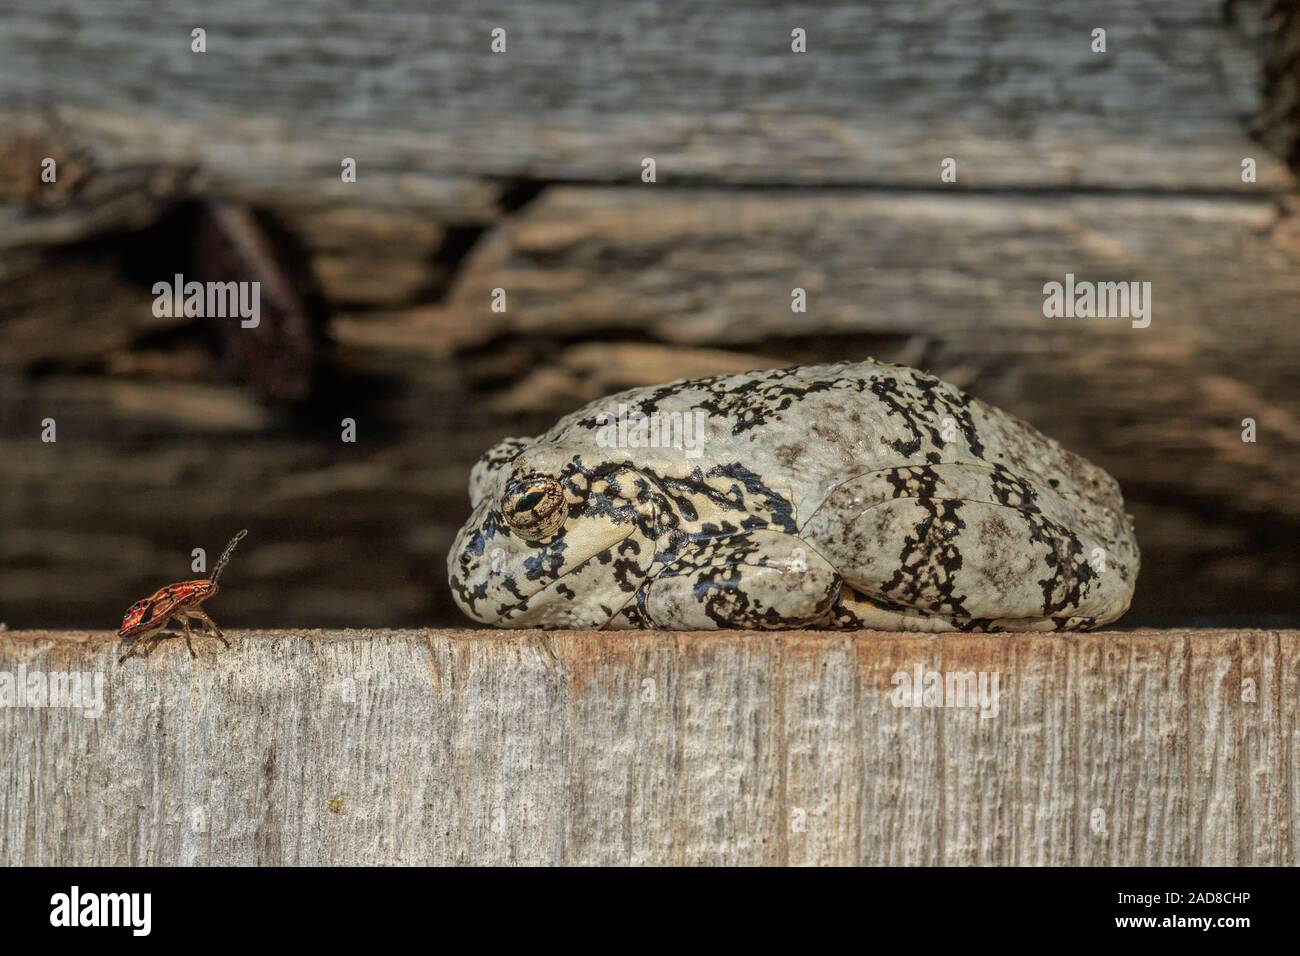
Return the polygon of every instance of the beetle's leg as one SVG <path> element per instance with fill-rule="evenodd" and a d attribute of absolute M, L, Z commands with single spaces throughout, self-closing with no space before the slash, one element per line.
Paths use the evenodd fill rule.
<path fill-rule="evenodd" d="M 150 655 L 163 641 L 171 637 L 177 637 L 182 636 L 180 632 L 169 630 L 170 625 L 184 622 L 176 611 L 172 611 L 167 618 L 163 620 L 158 629 L 152 636 L 151 642 L 146 651 L 146 656 Z"/>
<path fill-rule="evenodd" d="M 153 645 L 161 638 L 163 629 L 167 622 L 163 622 L 161 626 L 143 633 L 132 640 L 126 653 L 119 658 L 119 664 L 141 652 L 146 657 L 151 653 Z"/>
<path fill-rule="evenodd" d="M 188 615 L 178 618 L 184 631 L 186 645 L 192 659 L 197 659 L 197 655 L 192 644 L 192 632 L 189 623 L 189 617 Z"/>
<path fill-rule="evenodd" d="M 211 634 L 218 639 L 228 648 L 231 646 L 229 641 L 225 638 L 221 630 L 211 618 L 206 613 L 201 610 L 196 609 L 189 612 L 191 617 L 200 621 Z"/>
<path fill-rule="evenodd" d="M 128 646 L 126 653 L 119 658 L 119 665 L 123 664 L 125 660 L 135 655 L 140 648 L 141 643 L 138 638 L 131 642 Z"/>
<path fill-rule="evenodd" d="M 151 631 L 139 640 L 138 645 L 142 657 L 149 657 L 161 638 L 160 631 Z"/>

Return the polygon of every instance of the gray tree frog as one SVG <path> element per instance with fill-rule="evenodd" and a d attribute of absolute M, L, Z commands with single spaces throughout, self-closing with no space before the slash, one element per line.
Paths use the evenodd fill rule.
<path fill-rule="evenodd" d="M 507 627 L 712 629 L 859 628 L 912 631 L 1023 631 L 1084 629 L 1114 621 L 1129 607 L 1140 563 L 1134 531 L 1114 478 L 1024 423 L 925 372 L 868 361 L 735 374 L 630 390 L 586 405 L 536 439 L 506 439 L 475 464 L 470 480 L 471 516 L 454 543 L 447 564 L 456 603 L 475 621 Z"/>

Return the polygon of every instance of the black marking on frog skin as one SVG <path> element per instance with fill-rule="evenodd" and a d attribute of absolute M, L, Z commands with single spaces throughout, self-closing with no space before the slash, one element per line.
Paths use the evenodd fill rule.
<path fill-rule="evenodd" d="M 993 495 L 1000 504 L 1021 510 L 1037 513 L 1041 510 L 1037 503 L 1037 493 L 1030 484 L 999 463 L 992 466 L 990 476 Z"/>
<path fill-rule="evenodd" d="M 470 557 L 481 557 L 486 549 L 487 542 L 493 538 L 498 531 L 493 520 L 494 514 L 489 513 L 483 523 L 478 526 L 463 547 L 461 557 L 461 564 L 466 566 Z"/>
<path fill-rule="evenodd" d="M 1052 573 L 1037 582 L 1043 591 L 1043 615 L 1051 618 L 1070 607 L 1077 607 L 1090 590 L 1095 573 L 1086 560 L 1076 560 L 1083 553 L 1083 546 L 1074 532 L 1048 519 L 1037 504 L 1037 492 L 1030 484 L 1001 465 L 995 465 L 991 475 L 993 493 L 1000 503 L 1020 510 L 1030 529 L 1030 541 L 1045 546 L 1048 552 L 1045 561 Z"/>
<path fill-rule="evenodd" d="M 778 414 L 790 408 L 795 401 L 817 392 L 829 391 L 837 385 L 836 381 L 822 379 L 791 385 L 783 383 L 796 369 L 792 369 L 760 379 L 750 379 L 731 388 L 710 390 L 712 397 L 699 403 L 699 407 L 710 413 L 710 417 L 721 417 L 733 421 L 732 434 L 737 435 L 765 423 Z"/>
<path fill-rule="evenodd" d="M 793 512 L 793 502 L 788 499 L 762 481 L 759 475 L 739 463 L 717 465 L 708 472 L 709 477 L 724 476 L 740 482 L 749 493 L 759 499 L 758 506 L 770 515 L 769 523 L 788 533 L 798 533 Z M 738 498 L 741 509 L 752 513 L 756 510 L 752 503 L 747 503 L 742 495 Z"/>
<path fill-rule="evenodd" d="M 513 438 L 506 438 L 480 456 L 477 463 L 483 465 L 490 473 L 514 460 L 519 454 L 533 443 L 533 439 Z"/>
<path fill-rule="evenodd" d="M 731 423 L 731 435 L 737 435 L 766 423 L 808 395 L 835 390 L 865 391 L 870 379 L 850 376 L 837 376 L 836 372 L 856 363 L 845 362 L 819 369 L 821 377 L 809 380 L 800 377 L 806 365 L 765 371 L 761 377 L 742 378 L 738 383 L 735 376 L 719 376 L 675 382 L 656 388 L 630 404 L 629 411 L 634 414 L 649 415 L 655 413 L 664 400 L 685 393 L 704 393 L 705 397 L 692 407 L 706 412 L 709 419 L 723 419 Z M 602 427 L 598 414 L 577 421 L 576 426 L 590 430 Z M 611 396 L 616 400 L 625 396 Z"/>
<path fill-rule="evenodd" d="M 916 535 L 905 538 L 899 557 L 899 564 L 892 577 L 880 587 L 882 595 L 897 591 L 902 605 L 956 616 L 965 615 L 964 597 L 956 594 L 955 576 L 964 563 L 957 545 L 952 542 L 967 525 L 958 515 L 962 502 L 957 499 L 943 499 L 938 496 L 939 474 L 930 465 L 894 469 L 884 475 L 896 498 L 909 498 L 925 510 L 926 516 L 916 526 Z M 932 589 L 937 599 L 928 596 L 927 587 Z M 936 538 L 945 543 L 936 548 Z"/>
<path fill-rule="evenodd" d="M 916 455 L 927 441 L 935 448 L 943 448 L 947 443 L 943 438 L 940 425 L 945 417 L 951 417 L 961 430 L 971 454 L 983 460 L 984 447 L 979 439 L 970 410 L 973 399 L 964 393 L 955 390 L 937 378 L 920 372 L 916 372 L 906 380 L 885 376 L 869 380 L 870 390 L 887 406 L 889 414 L 900 416 L 912 437 L 908 440 L 897 439 L 888 443 L 895 452 L 907 457 Z"/>
<path fill-rule="evenodd" d="M 938 473 L 932 467 L 919 465 L 891 469 L 883 475 L 891 488 L 894 498 L 906 498 L 931 499 L 936 498 L 939 479 Z"/>
<path fill-rule="evenodd" d="M 653 627 L 653 623 L 650 619 L 645 607 L 646 592 L 643 585 L 626 603 L 616 610 L 612 610 L 604 605 L 600 605 L 601 609 L 606 615 L 606 622 L 601 629 L 608 629 L 615 619 L 620 616 L 625 617 L 628 627 L 642 629 Z"/>
<path fill-rule="evenodd" d="M 698 573 L 693 592 L 696 600 L 702 603 L 706 615 L 721 627 L 774 629 L 805 624 L 826 615 L 842 585 L 837 574 L 832 576 L 826 593 L 809 613 L 787 616 L 770 607 L 765 607 L 751 596 L 745 584 L 754 577 L 756 567 L 771 567 L 759 544 L 748 533 L 742 533 L 703 551 L 691 561 Z M 725 550 L 726 561 L 719 565 L 715 560 Z M 755 556 L 759 559 L 751 564 L 745 563 L 744 558 Z"/>
<path fill-rule="evenodd" d="M 738 462 L 715 465 L 705 472 L 697 466 L 686 478 L 659 475 L 649 470 L 645 470 L 662 488 L 686 520 L 698 520 L 698 512 L 691 498 L 709 500 L 717 509 L 747 515 L 741 522 L 748 522 L 751 530 L 771 525 L 792 533 L 797 530 L 794 523 L 792 502 L 764 483 L 758 474 Z M 736 482 L 724 490 L 709 484 L 707 479 L 726 478 Z"/>
<path fill-rule="evenodd" d="M 736 626 L 740 621 L 752 618 L 755 613 L 748 595 L 744 590 L 743 559 L 759 550 L 749 534 L 741 533 L 727 539 L 728 562 L 720 567 L 714 563 L 720 549 L 720 539 L 704 542 L 701 547 L 683 554 L 672 568 L 661 577 L 694 577 L 693 594 L 696 602 L 701 604 L 706 615 L 720 627 Z"/>
<path fill-rule="evenodd" d="M 655 558 L 670 564 L 687 545 L 696 546 L 712 541 L 731 538 L 741 532 L 775 528 L 791 534 L 797 534 L 793 502 L 764 483 L 755 472 L 738 463 L 716 465 L 702 476 L 698 467 L 688 479 L 657 478 L 674 487 L 686 486 L 694 494 L 708 499 L 721 510 L 732 510 L 743 516 L 736 525 L 726 520 L 704 523 L 697 532 L 675 536 L 668 547 L 658 553 Z M 705 478 L 725 477 L 737 482 L 724 492 L 705 482 Z"/>
<path fill-rule="evenodd" d="M 741 532 L 725 538 L 703 539 L 680 555 L 669 568 L 643 582 L 636 594 L 638 626 L 652 626 L 646 605 L 649 590 L 656 581 L 676 577 L 694 578 L 691 594 L 707 616 L 721 628 L 778 629 L 784 627 L 803 626 L 827 616 L 841 585 L 838 575 L 832 576 L 826 594 L 811 613 L 785 617 L 773 608 L 764 606 L 752 596 L 747 588 L 757 568 L 772 566 L 765 555 L 762 544 L 749 533 Z"/>
<path fill-rule="evenodd" d="M 513 575 L 504 575 L 502 581 L 502 587 L 520 600 L 524 600 L 525 596 L 519 589 L 516 579 Z"/>
<path fill-rule="evenodd" d="M 1047 548 L 1045 563 L 1050 570 L 1048 576 L 1037 581 L 1043 592 L 1043 615 L 1055 619 L 1063 611 L 1078 607 L 1091 589 L 1097 574 L 1083 556 L 1083 545 L 1073 531 L 1053 521 L 1043 514 L 1037 502 L 1038 494 L 1031 484 L 999 464 L 994 466 L 991 473 L 992 491 L 1001 504 L 1017 509 L 1024 518 L 1030 530 L 1030 541 Z"/>
<path fill-rule="evenodd" d="M 483 581 L 473 589 L 468 589 L 460 576 L 454 573 L 450 577 L 449 583 L 451 588 L 460 598 L 463 603 L 472 609 L 476 609 L 477 602 L 487 597 L 487 580 Z"/>
<path fill-rule="evenodd" d="M 911 478 L 927 490 L 912 499 L 927 513 L 915 526 L 915 533 L 906 537 L 899 552 L 896 570 L 890 579 L 881 585 L 881 595 L 893 595 L 901 604 L 955 617 L 969 617 L 964 605 L 965 595 L 957 595 L 955 576 L 964 564 L 956 540 L 967 525 L 959 515 L 963 501 L 935 498 L 933 491 L 939 477 L 928 465 L 905 469 L 908 475 L 900 477 L 889 475 L 889 481 L 897 488 L 900 481 L 906 486 Z"/>
<path fill-rule="evenodd" d="M 621 557 L 628 554 L 639 555 L 642 549 L 639 543 L 634 538 L 630 537 L 620 542 L 615 548 L 620 556 L 618 560 L 614 562 L 614 579 L 622 592 L 631 593 L 636 591 L 642 574 L 641 567 L 634 558 Z"/>
<path fill-rule="evenodd" d="M 803 366 L 765 372 L 762 377 L 741 378 L 721 376 L 664 385 L 632 403 L 632 408 L 641 415 L 654 414 L 664 399 L 684 393 L 703 393 L 703 397 L 692 406 L 706 412 L 709 419 L 722 419 L 731 423 L 731 435 L 739 435 L 775 419 L 798 402 L 813 394 L 843 391 L 875 394 L 885 405 L 889 414 L 900 416 L 912 437 L 889 443 L 896 452 L 909 457 L 918 454 L 928 441 L 935 450 L 946 446 L 940 428 L 944 417 L 951 417 L 961 429 L 971 453 L 981 459 L 984 451 L 971 414 L 972 398 L 928 374 L 909 369 L 907 376 L 838 374 L 855 363 L 841 363 L 818 370 L 818 378 L 802 379 Z M 578 421 L 577 426 L 589 429 L 601 427 L 596 415 Z M 938 451 L 929 451 L 926 458 L 930 463 L 939 464 Z"/>
<path fill-rule="evenodd" d="M 567 542 L 562 531 L 556 538 L 544 545 L 524 560 L 525 577 L 530 581 L 547 580 L 559 577 L 564 564 L 564 553 L 567 549 Z"/>
<path fill-rule="evenodd" d="M 715 538 L 727 537 L 744 531 L 761 530 L 761 528 L 747 528 L 724 520 L 720 523 L 708 522 L 702 524 L 699 531 L 691 536 L 692 542 L 705 541 Z"/>
<path fill-rule="evenodd" d="M 864 628 L 864 622 L 838 599 L 833 605 L 826 626 L 831 629 L 855 630 Z"/>
<path fill-rule="evenodd" d="M 639 628 L 646 628 L 651 626 L 651 621 L 643 605 L 642 600 L 637 600 L 628 604 L 622 611 L 627 617 L 630 623 Z"/>
<path fill-rule="evenodd" d="M 632 497 L 637 504 L 655 504 L 661 517 L 660 524 L 678 528 L 682 520 L 693 522 L 699 519 L 697 501 L 706 500 L 719 510 L 736 512 L 746 516 L 741 521 L 751 530 L 772 526 L 791 533 L 796 531 L 792 502 L 779 492 L 767 485 L 757 473 L 738 462 L 714 465 L 707 472 L 697 466 L 688 475 L 681 477 L 661 474 L 649 468 L 619 463 L 609 475 L 602 475 L 616 494 L 622 490 L 615 475 L 624 471 L 635 482 L 636 492 Z M 579 513 L 612 516 L 616 509 L 612 504 L 607 507 L 590 503 L 571 509 L 571 514 Z M 730 479 L 735 483 L 723 490 L 708 481 L 717 478 Z M 650 537 L 655 539 L 659 535 L 651 531 Z"/>
<path fill-rule="evenodd" d="M 955 593 L 955 576 L 962 566 L 962 558 L 954 544 L 941 544 L 936 551 L 935 540 L 950 541 L 967 526 L 958 515 L 962 501 L 937 498 L 938 476 L 928 465 L 896 469 L 885 476 L 896 498 L 911 498 L 928 513 L 916 526 L 916 534 L 906 537 L 899 556 L 899 565 L 892 578 L 881 587 L 884 594 L 894 593 L 906 604 L 948 614 L 959 629 L 987 629 L 992 623 L 966 617 L 965 597 Z M 1036 582 L 1043 591 L 1043 617 L 1052 617 L 1080 605 L 1097 575 L 1083 557 L 1083 547 L 1075 533 L 1042 514 L 1034 487 L 999 464 L 991 469 L 991 485 L 995 499 L 1002 505 L 1019 511 L 1029 530 L 1029 543 L 1042 545 L 1047 552 L 1044 562 L 1050 574 Z M 932 587 L 939 600 L 922 599 L 927 587 Z"/>
<path fill-rule="evenodd" d="M 472 611 L 477 612 L 479 602 L 489 600 L 489 582 L 493 583 L 499 590 L 507 591 L 520 599 L 524 599 L 513 575 L 503 575 L 495 580 L 485 577 L 472 589 L 467 588 L 464 582 L 470 575 L 471 568 L 466 567 L 462 575 L 452 574 L 449 581 L 450 587 Z"/>
<path fill-rule="evenodd" d="M 1091 589 L 1096 573 L 1083 556 L 1083 546 L 1074 532 L 1043 517 L 1043 531 L 1033 524 L 1033 540 L 1041 540 L 1048 548 L 1046 563 L 1051 570 L 1047 577 L 1036 582 L 1043 588 L 1043 615 L 1050 618 L 1070 609 L 1078 608 Z M 1044 534 L 1049 529 L 1053 535 Z"/>
<path fill-rule="evenodd" d="M 556 582 L 555 592 L 571 601 L 575 599 L 578 594 L 563 581 L 571 575 L 575 575 L 586 569 L 593 562 L 598 561 L 602 554 L 612 549 L 608 548 L 578 563 L 568 571 L 544 582 L 542 590 Z M 506 621 L 520 613 L 527 611 L 533 601 L 542 591 L 535 592 L 526 596 L 522 595 L 516 590 L 512 590 L 518 599 L 515 603 L 506 602 L 497 605 L 495 616 L 498 621 Z"/>
<path fill-rule="evenodd" d="M 712 538 L 732 535 L 741 530 L 757 530 L 772 527 L 792 533 L 796 531 L 792 502 L 779 492 L 765 484 L 757 474 L 739 463 L 714 465 L 706 472 L 697 466 L 685 477 L 664 475 L 652 470 L 619 463 L 601 477 L 621 494 L 626 494 L 631 486 L 632 505 L 624 498 L 617 503 L 602 498 L 595 491 L 581 512 L 588 515 L 635 521 L 640 532 L 656 545 L 656 559 L 670 564 L 684 548 Z M 695 522 L 700 514 L 696 503 L 706 499 L 719 511 L 737 513 L 738 521 L 707 522 L 699 531 L 687 532 L 682 527 L 683 520 Z M 729 479 L 734 483 L 728 488 L 719 488 L 710 482 L 719 478 Z"/>
<path fill-rule="evenodd" d="M 664 399 L 674 396 L 683 392 L 706 387 L 720 380 L 721 375 L 702 379 L 677 381 L 657 387 L 648 395 L 636 401 L 634 405 L 629 407 L 629 414 L 639 413 L 647 415 L 657 411 L 659 403 Z M 601 421 L 602 412 L 576 421 L 575 425 L 586 430 L 591 430 L 608 426 L 608 421 Z M 626 393 L 620 393 L 609 397 L 611 402 L 625 397 Z"/>
<path fill-rule="evenodd" d="M 475 566 L 485 553 L 487 544 L 498 533 L 490 513 L 483 523 L 476 529 L 464 546 L 458 559 L 459 575 L 454 568 L 449 580 L 451 587 L 471 609 L 476 610 L 478 601 L 486 599 L 488 582 L 486 578 L 472 589 L 466 587 L 465 581 L 469 579 Z"/>
<path fill-rule="evenodd" d="M 824 368 L 820 378 L 809 380 L 801 378 L 802 366 L 767 372 L 760 378 L 752 378 L 727 387 L 717 387 L 727 379 L 716 378 L 695 384 L 710 395 L 695 406 L 708 412 L 710 418 L 722 418 L 732 422 L 731 433 L 737 435 L 771 421 L 799 401 L 812 394 L 834 391 L 865 392 L 873 379 L 856 376 L 840 376 L 835 373 L 853 363 L 841 363 Z"/>

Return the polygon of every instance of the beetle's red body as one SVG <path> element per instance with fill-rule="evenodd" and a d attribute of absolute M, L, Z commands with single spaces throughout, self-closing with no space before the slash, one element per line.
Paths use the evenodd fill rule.
<path fill-rule="evenodd" d="M 196 606 L 216 594 L 219 588 L 206 579 L 201 579 L 173 584 L 160 589 L 151 596 L 131 606 L 124 617 L 118 633 L 121 639 L 135 639 L 147 632 L 162 626 L 179 610 Z"/>
<path fill-rule="evenodd" d="M 199 606 L 218 593 L 219 588 L 216 582 L 236 544 L 247 532 L 242 530 L 229 544 L 219 560 L 211 580 L 200 579 L 172 584 L 161 588 L 151 596 L 132 605 L 125 614 L 118 632 L 124 646 L 129 648 L 119 662 L 133 655 L 139 646 L 147 646 L 146 656 L 154 645 L 166 636 L 163 629 L 174 619 L 181 623 L 191 656 L 195 656 L 191 641 L 190 620 L 196 620 L 228 647 L 229 643 L 215 623 Z M 151 639 L 140 641 L 148 635 L 153 635 Z"/>

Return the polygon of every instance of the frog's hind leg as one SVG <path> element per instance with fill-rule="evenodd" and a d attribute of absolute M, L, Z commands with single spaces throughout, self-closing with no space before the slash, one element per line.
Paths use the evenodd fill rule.
<path fill-rule="evenodd" d="M 867 629 L 871 630 L 940 633 L 956 631 L 963 629 L 951 617 L 929 613 L 881 599 L 874 599 L 845 583 L 833 605 L 827 626 L 838 629 Z"/>
<path fill-rule="evenodd" d="M 680 630 L 707 630 L 723 628 L 778 629 L 824 626 L 841 587 L 841 580 L 829 563 L 798 537 L 770 530 L 757 530 L 701 542 L 644 584 L 637 594 L 635 607 L 626 608 L 621 615 L 641 626 Z"/>
<path fill-rule="evenodd" d="M 1038 489 L 1001 466 L 939 464 L 886 470 L 859 477 L 836 488 L 803 528 L 803 537 L 834 564 L 848 584 L 869 602 L 856 617 L 893 622 L 906 630 L 940 630 L 934 618 L 945 619 L 955 630 L 1058 630 L 1083 628 L 1115 619 L 1127 606 L 1133 583 L 1116 555 L 1124 545 L 1097 535 L 1098 517 L 1082 522 L 1073 506 L 1046 489 Z"/>
<path fill-rule="evenodd" d="M 845 583 L 832 609 L 827 627 L 838 629 L 864 629 L 885 631 L 938 633 L 1004 631 L 1053 631 L 1083 629 L 1096 622 L 1083 618 L 1061 619 L 981 619 L 930 613 L 866 595 Z"/>

